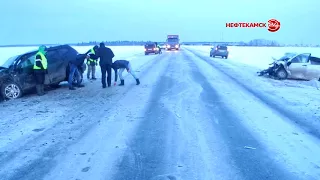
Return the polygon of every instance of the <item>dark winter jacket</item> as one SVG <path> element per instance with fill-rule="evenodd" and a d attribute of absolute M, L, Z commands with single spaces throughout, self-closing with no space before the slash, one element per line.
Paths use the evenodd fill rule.
<path fill-rule="evenodd" d="M 123 60 L 116 60 L 112 65 L 113 70 L 114 68 L 115 74 L 115 82 L 117 81 L 118 73 L 118 69 L 124 68 L 128 70 L 129 69 L 128 64 L 129 66 L 129 61 Z"/>
<path fill-rule="evenodd" d="M 128 69 L 128 67 L 129 61 L 125 60 L 117 60 L 112 64 L 112 68 L 115 69 L 125 68 Z"/>
<path fill-rule="evenodd" d="M 78 54 L 74 60 L 70 61 L 70 63 L 76 65 L 77 67 L 81 67 L 83 64 L 87 56 L 86 54 Z"/>
<path fill-rule="evenodd" d="M 98 54 L 100 58 L 100 66 L 103 65 L 110 65 L 111 67 L 112 63 L 112 58 L 114 57 L 114 53 L 113 52 L 110 48 L 107 47 L 106 48 L 104 43 L 100 43 L 100 48 L 99 46 Z"/>

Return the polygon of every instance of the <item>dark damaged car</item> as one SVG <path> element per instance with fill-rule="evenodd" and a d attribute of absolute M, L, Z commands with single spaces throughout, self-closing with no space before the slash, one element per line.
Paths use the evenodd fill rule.
<path fill-rule="evenodd" d="M 0 68 L 0 89 L 2 98 L 7 99 L 15 99 L 21 97 L 25 92 L 36 89 L 35 78 L 33 72 L 33 65 L 35 60 L 35 56 L 38 51 L 32 51 L 27 53 L 26 53 L 9 58 Z M 61 45 L 47 48 L 46 51 L 47 51 L 46 55 L 48 63 L 48 73 L 45 78 L 45 86 L 57 87 L 61 82 L 68 80 L 69 72 L 69 62 L 77 57 L 78 53 L 75 49 L 68 45 Z M 81 82 L 84 76 L 82 75 L 86 68 L 85 63 L 79 69 L 81 73 Z"/>

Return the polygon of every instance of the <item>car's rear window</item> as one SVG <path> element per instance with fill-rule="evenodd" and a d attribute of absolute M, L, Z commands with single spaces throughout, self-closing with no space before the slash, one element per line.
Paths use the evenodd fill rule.
<path fill-rule="evenodd" d="M 227 47 L 225 46 L 217 46 L 217 49 L 222 50 L 227 50 Z"/>
<path fill-rule="evenodd" d="M 145 46 L 145 47 L 150 48 L 151 48 L 155 47 L 155 44 L 148 44 L 146 45 Z"/>

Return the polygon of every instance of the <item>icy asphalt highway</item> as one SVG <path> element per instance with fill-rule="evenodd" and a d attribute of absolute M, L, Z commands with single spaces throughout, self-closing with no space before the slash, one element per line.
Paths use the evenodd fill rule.
<path fill-rule="evenodd" d="M 229 76 L 206 58 L 186 49 L 176 52 L 165 52 L 161 55 L 141 56 L 141 60 L 149 60 L 136 72 L 141 78 L 141 86 L 136 86 L 132 77 L 126 76 L 124 87 L 101 88 L 100 81 L 86 84 L 86 88 L 78 89 L 74 95 L 64 87 L 50 92 L 44 97 L 31 96 L 14 101 L 1 103 L 0 119 L 0 180 L 36 180 L 40 179 L 57 180 L 214 180 L 235 180 L 286 179 L 291 180 L 308 179 L 320 179 L 320 145 L 318 137 L 298 123 L 293 123 L 281 107 L 271 107 L 267 99 L 260 98 L 262 92 L 252 93 L 253 86 L 244 85 Z"/>

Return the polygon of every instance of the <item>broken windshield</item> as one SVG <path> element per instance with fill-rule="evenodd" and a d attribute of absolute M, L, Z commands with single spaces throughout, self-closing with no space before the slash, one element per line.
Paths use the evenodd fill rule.
<path fill-rule="evenodd" d="M 297 55 L 296 53 L 285 53 L 285 55 L 278 60 L 280 61 L 286 61 Z"/>
<path fill-rule="evenodd" d="M 1 65 L 1 67 L 8 68 L 12 65 L 13 65 L 13 62 L 20 56 L 18 55 L 16 56 L 14 56 L 10 58 L 6 61 L 5 60 L 4 64 Z"/>

